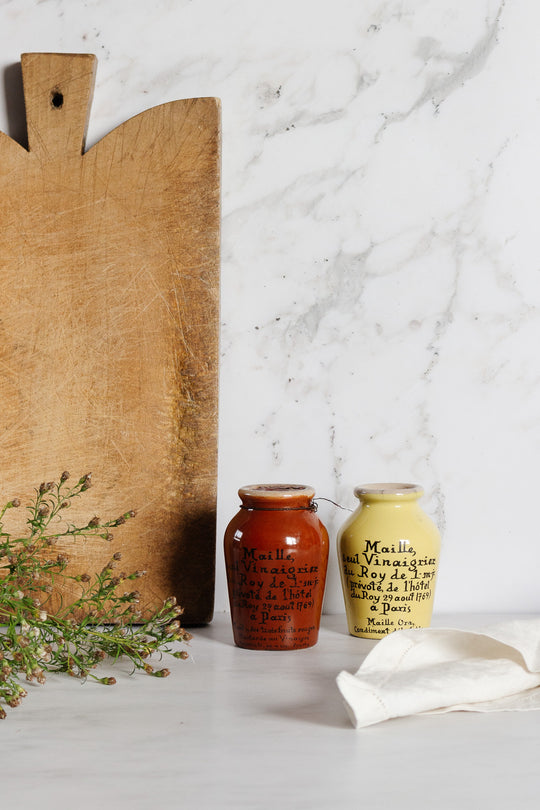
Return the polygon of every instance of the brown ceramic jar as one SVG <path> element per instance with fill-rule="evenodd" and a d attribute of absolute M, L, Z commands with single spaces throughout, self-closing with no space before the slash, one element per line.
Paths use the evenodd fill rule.
<path fill-rule="evenodd" d="M 288 650 L 310 647 L 317 643 L 322 607 L 328 558 L 328 533 L 317 515 L 313 499 L 315 492 L 310 486 L 278 485 L 248 485 L 238 490 L 242 504 L 240 510 L 227 527 L 224 545 L 232 623 L 235 643 L 240 647 L 251 649 Z"/>

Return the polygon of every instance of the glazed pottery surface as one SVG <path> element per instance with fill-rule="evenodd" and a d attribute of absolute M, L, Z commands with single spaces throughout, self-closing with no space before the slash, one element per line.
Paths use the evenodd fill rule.
<path fill-rule="evenodd" d="M 328 559 L 328 533 L 318 517 L 313 502 L 314 491 L 311 487 L 278 484 L 248 486 L 238 490 L 243 505 L 226 529 L 224 545 L 232 623 L 235 643 L 241 647 L 253 649 L 280 650 L 298 649 L 313 646 L 318 638 Z"/>
<path fill-rule="evenodd" d="M 423 491 L 421 487 L 411 484 L 372 484 L 355 488 L 355 493 L 361 504 L 338 533 L 337 551 L 349 631 L 352 635 L 370 638 L 378 638 L 398 629 L 430 626 L 440 548 L 440 536 L 434 524 L 422 510 L 417 502 Z"/>

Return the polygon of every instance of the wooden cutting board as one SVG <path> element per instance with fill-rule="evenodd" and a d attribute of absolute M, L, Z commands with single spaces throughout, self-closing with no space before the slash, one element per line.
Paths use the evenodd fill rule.
<path fill-rule="evenodd" d="M 75 571 L 99 572 L 114 550 L 122 550 L 124 570 L 147 569 L 148 575 L 137 583 L 144 604 L 154 605 L 173 594 L 185 609 L 184 624 L 208 623 L 213 612 L 217 454 L 220 108 L 217 98 L 199 98 L 162 104 L 130 119 L 85 152 L 84 145 L 96 64 L 94 55 L 35 53 L 21 56 L 28 132 L 28 151 L 0 132 L 0 497 L 28 496 L 39 482 L 57 479 L 65 468 L 75 477 L 92 471 L 93 486 L 70 510 L 69 521 L 113 518 L 131 508 L 138 516 L 117 531 L 112 547 L 99 538 L 64 544 Z"/>

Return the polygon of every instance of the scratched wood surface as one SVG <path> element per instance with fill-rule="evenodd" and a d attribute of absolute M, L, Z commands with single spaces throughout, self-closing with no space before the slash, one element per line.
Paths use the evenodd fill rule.
<path fill-rule="evenodd" d="M 131 508 L 138 516 L 116 532 L 113 547 L 123 552 L 122 569 L 147 569 L 148 575 L 137 583 L 144 605 L 154 605 L 173 594 L 185 609 L 184 624 L 206 623 L 213 615 L 217 442 L 219 235 L 219 101 L 213 97 L 176 101 L 153 108 L 127 121 L 85 152 L 84 144 L 96 66 L 94 55 L 23 54 L 22 65 L 28 134 L 28 150 L 0 132 L 0 497 L 28 496 L 41 481 L 55 480 L 65 468 L 75 477 L 92 471 L 93 487 L 70 509 L 69 519 L 112 518 Z M 71 557 L 72 571 L 100 571 L 113 549 L 98 538 L 57 546 Z"/>

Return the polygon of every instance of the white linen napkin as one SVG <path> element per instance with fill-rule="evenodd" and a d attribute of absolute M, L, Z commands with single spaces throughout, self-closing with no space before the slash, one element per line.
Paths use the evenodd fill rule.
<path fill-rule="evenodd" d="M 344 671 L 337 676 L 337 683 L 354 726 L 360 728 L 395 717 L 424 713 L 437 713 L 461 710 L 486 712 L 491 711 L 540 709 L 540 618 L 518 619 L 501 623 L 479 631 L 429 628 L 396 631 L 378 641 L 354 675 Z"/>

